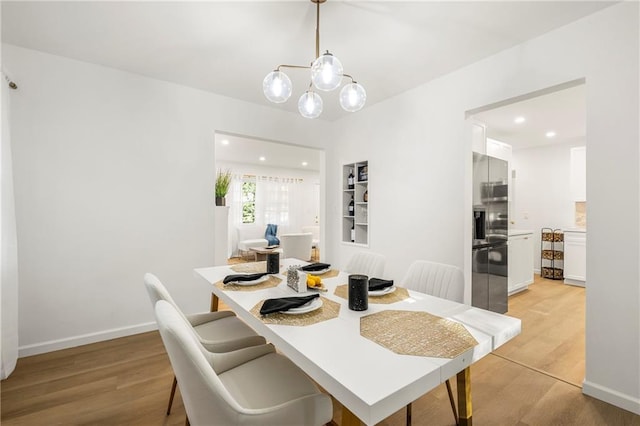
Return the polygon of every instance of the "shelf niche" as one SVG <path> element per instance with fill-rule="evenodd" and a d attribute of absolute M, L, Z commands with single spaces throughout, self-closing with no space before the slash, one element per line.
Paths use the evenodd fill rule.
<path fill-rule="evenodd" d="M 369 238 L 368 173 L 368 161 L 359 161 L 361 162 L 348 163 L 343 165 L 342 176 L 342 232 L 341 241 L 344 243 L 368 246 Z M 350 214 L 349 206 L 353 199 L 353 214 Z M 352 228 L 355 234 L 352 239 Z"/>

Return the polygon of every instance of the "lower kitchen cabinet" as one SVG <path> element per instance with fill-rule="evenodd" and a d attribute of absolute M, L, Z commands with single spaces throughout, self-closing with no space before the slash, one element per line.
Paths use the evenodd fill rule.
<path fill-rule="evenodd" d="M 511 295 L 520 291 L 527 289 L 529 284 L 532 284 L 534 280 L 533 273 L 533 231 L 526 233 L 518 233 L 514 235 L 509 235 L 508 254 L 508 294 Z"/>
<path fill-rule="evenodd" d="M 582 230 L 577 231 L 571 230 L 565 230 L 564 256 L 565 258 L 564 265 L 565 269 L 564 274 L 564 283 L 573 285 L 585 286 L 586 280 L 586 232 Z"/>

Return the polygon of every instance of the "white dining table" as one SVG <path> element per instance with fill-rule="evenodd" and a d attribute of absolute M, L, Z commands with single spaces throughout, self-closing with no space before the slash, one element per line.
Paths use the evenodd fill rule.
<path fill-rule="evenodd" d="M 196 276 L 202 278 L 211 293 L 211 311 L 216 310 L 220 299 L 258 333 L 262 335 L 338 401 L 342 404 L 342 425 L 375 424 L 414 401 L 453 376 L 457 377 L 458 412 L 460 425 L 472 425 L 471 386 L 471 365 L 520 333 L 522 322 L 518 319 L 412 291 L 407 299 L 391 304 L 376 304 L 374 298 L 370 298 L 367 311 L 354 311 L 349 309 L 347 300 L 334 294 L 335 287 L 348 283 L 348 274 L 341 271 L 337 277 L 322 279 L 327 291 L 320 295 L 341 304 L 337 318 L 305 326 L 267 324 L 249 311 L 264 299 L 311 294 L 315 291 L 297 293 L 286 285 L 286 275 L 276 275 L 283 280 L 278 286 L 254 291 L 232 291 L 221 289 L 214 285 L 228 275 L 237 274 L 229 265 L 194 269 Z M 452 358 L 400 355 L 360 335 L 360 317 L 389 309 L 426 312 L 462 324 L 478 343 L 472 348 Z M 306 265 L 306 262 L 295 259 L 282 259 L 281 272 L 291 265 Z"/>

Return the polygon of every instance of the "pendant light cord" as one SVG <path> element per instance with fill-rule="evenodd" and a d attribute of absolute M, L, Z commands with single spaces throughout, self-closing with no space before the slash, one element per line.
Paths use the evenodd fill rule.
<path fill-rule="evenodd" d="M 319 0 L 316 4 L 317 13 L 316 16 L 316 35 L 315 54 L 315 58 L 317 58 L 320 56 L 319 51 L 320 51 L 319 46 L 319 39 L 320 35 L 319 31 L 320 21 L 320 2 Z"/>

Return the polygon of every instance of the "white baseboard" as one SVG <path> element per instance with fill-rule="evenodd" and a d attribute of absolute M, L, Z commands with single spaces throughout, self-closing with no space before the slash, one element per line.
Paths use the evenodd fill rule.
<path fill-rule="evenodd" d="M 602 386 L 584 380 L 582 388 L 584 394 L 611 404 L 636 414 L 640 415 L 640 398 L 636 398 Z"/>
<path fill-rule="evenodd" d="M 568 278 L 565 277 L 564 279 L 564 283 L 570 285 L 578 286 L 581 287 L 585 287 L 585 281 Z"/>
<path fill-rule="evenodd" d="M 541 274 L 541 270 L 539 269 L 534 269 L 534 274 L 538 274 L 539 275 Z"/>
<path fill-rule="evenodd" d="M 131 335 L 142 333 L 158 329 L 156 322 L 150 322 L 131 326 L 118 328 L 61 339 L 28 345 L 18 347 L 18 358 L 50 352 L 79 346 Z"/>

